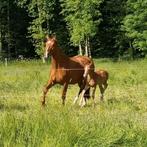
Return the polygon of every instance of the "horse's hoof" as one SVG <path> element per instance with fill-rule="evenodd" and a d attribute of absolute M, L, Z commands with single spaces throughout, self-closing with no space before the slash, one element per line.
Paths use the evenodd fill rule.
<path fill-rule="evenodd" d="M 94 103 L 93 106 L 94 109 L 96 107 L 96 103 Z"/>
<path fill-rule="evenodd" d="M 41 101 L 42 106 L 44 107 L 46 105 L 45 102 L 46 101 Z"/>
<path fill-rule="evenodd" d="M 100 102 L 103 103 L 104 103 L 104 99 L 100 99 Z"/>
<path fill-rule="evenodd" d="M 62 102 L 62 106 L 65 106 L 65 102 Z"/>
<path fill-rule="evenodd" d="M 82 108 L 86 106 L 86 104 L 79 105 L 82 107 L 80 108 Z"/>
<path fill-rule="evenodd" d="M 76 101 L 75 101 L 71 104 L 75 105 L 76 103 Z"/>

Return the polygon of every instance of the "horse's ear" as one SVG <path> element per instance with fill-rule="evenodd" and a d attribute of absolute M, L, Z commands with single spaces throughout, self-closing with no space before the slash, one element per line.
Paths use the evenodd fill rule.
<path fill-rule="evenodd" d="M 43 40 L 44 43 L 46 43 L 48 39 L 48 36 L 46 35 Z"/>
<path fill-rule="evenodd" d="M 44 39 L 43 40 L 44 43 L 46 43 L 51 37 L 47 34 L 46 34 Z"/>
<path fill-rule="evenodd" d="M 47 34 L 45 38 L 48 40 L 50 38 L 48 34 Z"/>
<path fill-rule="evenodd" d="M 56 34 L 54 32 L 52 35 L 52 39 L 55 39 L 56 41 Z"/>

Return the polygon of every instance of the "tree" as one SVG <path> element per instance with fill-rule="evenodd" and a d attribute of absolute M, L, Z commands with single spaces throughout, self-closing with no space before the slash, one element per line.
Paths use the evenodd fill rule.
<path fill-rule="evenodd" d="M 128 38 L 129 44 L 130 55 L 131 55 L 133 59 L 133 57 L 135 50 L 141 50 L 145 52 L 146 50 L 147 52 L 147 11 L 145 11 L 147 8 L 147 1 L 145 0 L 128 0 L 127 3 L 127 14 L 124 18 L 123 21 L 122 30 L 126 31 L 125 32 L 126 37 Z"/>
<path fill-rule="evenodd" d="M 78 44 L 79 46 L 80 54 L 82 54 L 81 45 L 84 44 L 85 48 L 85 53 L 88 57 L 89 54 L 91 54 L 89 48 L 90 50 L 90 38 L 94 36 L 96 34 L 97 30 L 97 28 L 101 20 L 100 17 L 101 14 L 99 10 L 99 7 L 102 1 L 103 0 L 83 0 L 85 1 L 77 0 L 61 0 L 62 4 L 62 9 L 63 7 L 62 13 L 64 14 L 68 27 L 71 37 L 70 39 L 73 44 L 77 46 Z M 97 19 L 94 18 L 96 17 Z"/>
<path fill-rule="evenodd" d="M 27 29 L 26 29 L 28 26 L 30 18 L 28 16 L 25 10 L 25 9 L 20 8 L 15 4 L 13 0 L 1 0 L 0 3 L 0 54 L 1 58 L 6 58 L 4 57 L 10 58 L 14 58 L 18 57 L 18 55 L 22 54 L 27 57 L 33 56 L 34 52 L 34 50 L 26 37 L 27 33 Z"/>
<path fill-rule="evenodd" d="M 95 36 L 92 42 L 92 44 L 94 48 L 93 55 L 103 57 L 116 57 L 123 52 L 126 45 L 124 33 L 121 29 L 122 21 L 125 15 L 125 2 L 126 0 L 104 0 L 100 7 L 101 16 L 102 20 L 99 26 L 99 30 Z"/>
<path fill-rule="evenodd" d="M 5 40 L 7 32 L 8 31 L 7 26 L 8 26 L 7 23 L 7 13 L 8 15 L 7 11 L 8 13 L 7 9 L 8 11 L 7 2 L 6 0 L 1 0 L 0 3 L 0 58 L 2 58 L 4 49 L 4 43 L 6 39 Z"/>
<path fill-rule="evenodd" d="M 32 21 L 30 27 L 28 28 L 30 36 L 32 39 L 33 45 L 35 46 L 37 54 L 40 55 L 43 53 L 44 43 L 43 45 L 43 40 L 46 34 L 51 32 L 50 23 L 53 17 L 53 12 L 54 8 L 55 0 L 30 0 L 32 1 L 24 0 L 20 0 L 22 1 L 18 1 L 18 5 L 22 7 L 26 7 L 28 11 L 30 17 L 32 17 Z"/>

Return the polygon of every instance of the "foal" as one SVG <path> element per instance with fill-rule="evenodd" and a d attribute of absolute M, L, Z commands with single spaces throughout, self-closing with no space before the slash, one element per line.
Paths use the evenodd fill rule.
<path fill-rule="evenodd" d="M 83 107 L 86 103 L 86 99 L 84 97 L 84 93 L 91 87 L 93 87 L 94 88 L 92 94 L 93 101 L 95 98 L 95 93 L 97 85 L 99 86 L 100 92 L 101 93 L 100 100 L 103 101 L 104 93 L 108 85 L 108 83 L 107 83 L 109 75 L 107 71 L 105 70 L 98 70 L 94 72 L 91 72 L 90 67 L 89 69 L 89 65 L 85 67 L 85 70 L 84 77 L 86 77 L 86 85 L 83 91 L 82 92 L 81 100 L 80 101 L 80 105 Z M 91 78 L 92 76 L 93 78 L 93 79 Z"/>
<path fill-rule="evenodd" d="M 84 56 L 79 56 L 69 57 L 64 54 L 58 46 L 56 37 L 54 36 L 47 36 L 45 43 L 45 57 L 47 58 L 49 53 L 51 56 L 51 65 L 50 74 L 50 78 L 45 86 L 43 91 L 43 95 L 41 101 L 42 101 L 42 105 L 45 105 L 45 98 L 48 91 L 53 85 L 58 84 L 63 85 L 62 98 L 62 103 L 64 106 L 65 102 L 66 94 L 68 86 L 68 84 L 74 84 L 78 83 L 80 90 L 78 96 L 84 88 L 85 86 L 83 75 L 85 66 L 90 64 L 91 73 L 94 72 L 94 64 L 92 60 L 92 59 L 89 58 Z"/>

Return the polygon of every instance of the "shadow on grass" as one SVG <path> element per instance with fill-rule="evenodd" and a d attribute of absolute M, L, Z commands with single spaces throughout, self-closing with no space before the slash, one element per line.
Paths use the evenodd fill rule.
<path fill-rule="evenodd" d="M 8 111 L 15 110 L 20 111 L 24 111 L 28 109 L 29 109 L 28 105 L 24 105 L 14 104 L 10 105 L 0 104 L 0 111 Z"/>
<path fill-rule="evenodd" d="M 114 104 L 117 103 L 122 103 L 120 101 L 115 98 L 111 98 L 107 100 L 108 105 Z"/>
<path fill-rule="evenodd" d="M 113 98 L 108 99 L 107 102 L 108 106 L 113 106 L 114 107 L 120 105 L 124 105 L 135 111 L 140 111 L 140 109 L 138 105 L 137 106 L 137 102 L 136 104 L 135 101 L 130 100 L 132 99 L 126 98 L 119 100 L 113 97 Z"/>

